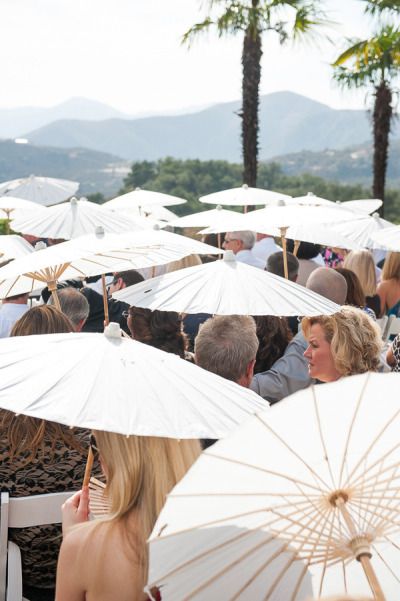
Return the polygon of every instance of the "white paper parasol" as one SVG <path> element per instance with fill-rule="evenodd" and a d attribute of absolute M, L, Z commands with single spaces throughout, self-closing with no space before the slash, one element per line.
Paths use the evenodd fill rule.
<path fill-rule="evenodd" d="M 48 206 L 62 202 L 74 195 L 79 187 L 79 183 L 74 181 L 44 177 L 40 177 L 32 175 L 31 176 L 1 183 L 0 186 L 0 196 L 13 196 L 28 200 L 43 206 Z"/>
<path fill-rule="evenodd" d="M 337 205 L 334 201 L 329 200 L 322 197 L 317 196 L 311 192 L 308 192 L 307 195 L 302 196 L 298 197 L 294 197 L 284 202 L 286 206 L 294 205 L 315 206 L 324 206 L 328 207 Z"/>
<path fill-rule="evenodd" d="M 238 188 L 227 189 L 200 197 L 199 201 L 203 203 L 221 205 L 242 206 L 259 205 L 266 205 L 272 203 L 276 203 L 280 200 L 290 199 L 291 197 L 287 195 L 273 191 L 250 187 L 245 184 Z"/>
<path fill-rule="evenodd" d="M 392 227 L 388 227 L 376 232 L 371 234 L 371 238 L 378 246 L 380 248 L 391 251 L 400 252 L 400 226 L 396 225 L 392 225 Z"/>
<path fill-rule="evenodd" d="M 19 337 L 0 341 L 0 368 L 2 375 L 0 386 L 0 408 L 71 426 L 77 426 L 129 435 L 155 436 L 177 438 L 219 438 L 225 436 L 248 416 L 265 407 L 265 402 L 253 392 L 194 365 L 174 355 L 130 339 L 122 338 L 118 324 L 110 324 L 104 334 L 81 333 Z"/>
<path fill-rule="evenodd" d="M 219 249 L 185 237 L 163 231 L 146 231 L 118 234 L 106 234 L 100 227 L 97 234 L 90 234 L 38 251 L 0 268 L 0 298 L 31 291 L 47 284 L 50 290 L 55 290 L 57 281 L 101 274 L 111 271 L 119 271 L 149 267 L 175 261 L 193 253 L 216 254 L 221 252 Z"/>
<path fill-rule="evenodd" d="M 164 599 L 223 599 L 281 601 L 306 601 L 300 589 L 307 567 L 311 573 L 314 598 L 344 594 L 372 596 L 381 601 L 398 601 L 400 582 L 398 571 L 400 563 L 400 457 L 399 432 L 400 410 L 398 399 L 399 373 L 377 374 L 370 373 L 342 379 L 334 383 L 314 386 L 294 394 L 276 405 L 267 413 L 262 413 L 246 422 L 228 438 L 207 449 L 172 492 L 156 523 L 150 542 L 149 586 L 158 586 Z M 265 556 L 272 533 L 277 538 L 284 556 L 267 584 L 262 575 L 274 565 L 274 557 Z M 287 570 L 300 561 L 305 565 L 291 591 L 279 597 L 279 587 L 285 583 Z"/>
<path fill-rule="evenodd" d="M 378 199 L 358 199 L 356 200 L 352 200 L 339 203 L 342 208 L 346 208 L 351 210 L 358 211 L 364 213 L 371 214 L 377 211 L 382 205 L 382 200 Z"/>
<path fill-rule="evenodd" d="M 124 194 L 104 203 L 102 206 L 111 209 L 128 209 L 132 207 L 146 207 L 154 205 L 169 206 L 183 204 L 187 202 L 185 199 L 164 193 L 145 190 L 138 187 L 134 190 Z"/>
<path fill-rule="evenodd" d="M 378 214 L 375 213 L 371 216 L 366 216 L 356 220 L 338 224 L 332 224 L 332 228 L 339 232 L 341 234 L 351 239 L 358 244 L 361 248 L 376 249 L 382 248 L 380 244 L 374 239 L 373 234 L 377 233 L 388 228 L 392 228 L 394 224 L 384 219 L 380 218 Z"/>
<path fill-rule="evenodd" d="M 38 215 L 26 220 L 14 220 L 11 227 L 16 231 L 40 237 L 69 239 L 91 233 L 99 226 L 103 227 L 104 231 L 111 233 L 117 233 L 125 231 L 133 231 L 143 229 L 125 217 L 120 217 L 105 210 L 95 203 L 90 202 L 85 199 L 80 199 L 72 198 L 70 201 L 47 209 Z"/>
<path fill-rule="evenodd" d="M 183 228 L 188 227 L 192 228 L 203 227 L 201 228 L 216 226 L 224 226 L 224 223 L 229 223 L 230 226 L 236 218 L 240 224 L 242 215 L 233 211 L 224 209 L 220 206 L 218 206 L 214 209 L 200 212 L 178 218 L 169 222 L 170 226 Z"/>
<path fill-rule="evenodd" d="M 32 253 L 34 250 L 32 246 L 24 239 L 17 235 L 0 235 L 0 262 L 7 261 L 11 259 L 15 259 Z"/>
<path fill-rule="evenodd" d="M 187 268 L 160 276 L 116 292 L 113 297 L 135 306 L 188 313 L 234 314 L 257 315 L 276 315 L 281 316 L 330 314 L 339 310 L 339 306 L 306 288 L 267 272 L 237 261 L 231 251 L 226 251 L 223 259 L 202 265 Z"/>

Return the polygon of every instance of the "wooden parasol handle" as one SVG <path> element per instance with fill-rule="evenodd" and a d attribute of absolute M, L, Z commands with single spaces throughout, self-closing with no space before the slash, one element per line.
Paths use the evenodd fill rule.
<path fill-rule="evenodd" d="M 92 448 L 90 446 L 89 449 L 87 459 L 84 476 L 83 483 L 82 487 L 90 485 L 89 484 L 90 478 L 93 465 L 93 460 L 94 460 Z"/>
<path fill-rule="evenodd" d="M 107 289 L 106 285 L 105 274 L 101 275 L 102 284 L 103 298 L 104 316 L 104 320 L 105 326 L 109 325 L 109 315 L 108 300 Z"/>
<path fill-rule="evenodd" d="M 49 291 L 51 292 L 55 307 L 60 311 L 62 310 L 57 292 L 57 285 L 56 281 L 49 281 L 47 283 Z"/>
<path fill-rule="evenodd" d="M 290 279 L 288 277 L 288 270 L 287 255 L 286 234 L 288 228 L 286 227 L 280 227 L 280 233 L 283 252 L 284 266 L 284 274 L 286 279 Z"/>
<path fill-rule="evenodd" d="M 356 554 L 356 558 L 361 564 L 376 601 L 386 601 L 386 599 L 370 560 L 370 554 L 367 550 Z M 354 523 L 350 514 L 347 509 L 345 499 L 340 494 L 335 500 L 335 504 L 341 513 L 352 536 L 356 539 L 358 536 Z"/>

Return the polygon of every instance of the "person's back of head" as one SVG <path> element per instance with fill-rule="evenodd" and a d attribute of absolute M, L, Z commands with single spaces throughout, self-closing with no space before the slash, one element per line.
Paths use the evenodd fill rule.
<path fill-rule="evenodd" d="M 386 257 L 383 267 L 382 274 L 382 281 L 390 280 L 392 279 L 400 281 L 400 252 L 389 252 Z"/>
<path fill-rule="evenodd" d="M 30 309 L 16 322 L 11 331 L 10 336 L 22 336 L 44 334 L 69 333 L 75 331 L 73 325 L 66 315 L 55 307 L 50 305 L 39 305 Z"/>
<path fill-rule="evenodd" d="M 80 331 L 82 328 L 88 317 L 90 308 L 88 301 L 81 291 L 72 287 L 60 289 L 57 294 L 62 312 L 69 318 L 76 331 Z M 53 295 L 51 295 L 48 304 L 50 305 L 54 305 Z"/>
<path fill-rule="evenodd" d="M 114 281 L 120 279 L 121 279 L 126 287 L 128 287 L 144 281 L 144 277 L 136 270 L 132 269 L 127 271 L 116 272 L 114 275 Z"/>
<path fill-rule="evenodd" d="M 297 258 L 300 259 L 309 260 L 313 259 L 318 256 L 322 249 L 321 245 L 315 244 L 308 242 L 301 241 L 299 246 L 297 250 Z M 294 250 L 294 244 L 295 244 L 294 240 L 288 239 L 287 242 L 287 250 L 292 253 Z"/>
<path fill-rule="evenodd" d="M 248 387 L 252 378 L 256 356 L 259 344 L 256 332 L 256 326 L 253 318 L 249 316 L 232 315 L 228 316 L 214 316 L 201 325 L 195 341 L 195 363 L 208 371 L 215 373 L 227 379 Z"/>
<path fill-rule="evenodd" d="M 110 504 L 109 517 L 103 520 L 112 524 L 127 517 L 134 512 L 136 516 L 135 524 L 136 530 L 134 549 L 139 564 L 142 568 L 143 586 L 147 573 L 147 548 L 146 541 L 165 502 L 168 494 L 200 455 L 201 450 L 199 440 L 178 440 L 167 438 L 140 436 L 127 436 L 108 432 L 94 431 L 96 445 L 104 465 L 107 481 L 107 494 Z M 130 522 L 124 522 L 125 529 Z"/>
<path fill-rule="evenodd" d="M 168 264 L 166 269 L 166 273 L 171 273 L 178 270 L 186 268 L 195 266 L 202 265 L 202 261 L 198 254 L 192 254 L 175 261 Z"/>
<path fill-rule="evenodd" d="M 255 316 L 256 330 L 259 343 L 259 348 L 257 353 L 254 371 L 255 374 L 269 370 L 272 366 L 283 354 L 288 344 L 293 337 L 288 325 L 287 319 L 276 316 L 269 315 L 267 316 Z"/>
<path fill-rule="evenodd" d="M 346 269 L 349 269 L 355 273 L 358 277 L 362 287 L 365 296 L 374 296 L 376 293 L 377 282 L 375 265 L 372 253 L 369 250 L 364 249 L 360 250 L 352 250 L 345 258 L 343 265 Z"/>
<path fill-rule="evenodd" d="M 138 341 L 178 355 L 184 359 L 188 344 L 186 335 L 183 330 L 183 325 L 182 318 L 179 313 L 171 311 L 160 311 L 156 310 L 152 311 L 150 309 L 137 307 L 130 307 L 128 321 L 128 326 L 133 338 Z"/>
<path fill-rule="evenodd" d="M 273 253 L 268 257 L 266 267 L 266 271 L 285 278 L 284 269 L 284 253 L 280 251 Z M 290 280 L 295 282 L 297 280 L 299 268 L 299 262 L 297 258 L 291 252 L 287 252 L 287 256 L 288 274 Z"/>
<path fill-rule="evenodd" d="M 312 272 L 307 280 L 306 287 L 311 290 L 339 305 L 343 305 L 345 303 L 347 294 L 347 283 L 345 277 L 333 269 L 325 267 L 319 267 Z"/>
<path fill-rule="evenodd" d="M 350 305 L 362 308 L 366 306 L 366 301 L 361 284 L 358 277 L 352 270 L 341 267 L 336 267 L 335 271 L 339 273 L 346 279 L 347 285 L 347 294 L 345 302 L 346 305 Z"/>

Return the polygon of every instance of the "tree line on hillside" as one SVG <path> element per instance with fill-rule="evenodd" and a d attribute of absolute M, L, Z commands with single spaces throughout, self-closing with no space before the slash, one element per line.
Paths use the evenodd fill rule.
<path fill-rule="evenodd" d="M 139 187 L 150 190 L 163 192 L 185 198 L 188 203 L 171 207 L 174 212 L 180 216 L 210 208 L 210 206 L 199 202 L 198 197 L 214 192 L 240 186 L 242 182 L 242 165 L 221 161 L 179 160 L 171 158 L 167 158 L 157 161 L 143 161 L 133 163 L 129 174 L 124 180 L 124 185 L 119 193 L 123 194 Z M 312 192 L 317 195 L 334 201 L 339 200 L 343 201 L 371 197 L 368 189 L 360 185 L 347 185 L 331 181 L 309 174 L 290 176 L 285 174 L 278 163 L 260 163 L 258 174 L 258 187 L 266 189 L 270 189 L 294 196 L 300 196 Z M 388 190 L 386 197 L 386 218 L 393 221 L 400 222 L 400 190 Z M 92 201 L 101 202 L 105 200 L 101 195 L 88 197 Z M 231 209 L 241 210 L 238 206 Z"/>
<path fill-rule="evenodd" d="M 263 35 L 277 34 L 281 44 L 291 40 L 309 38 L 317 33 L 320 28 L 332 24 L 326 18 L 321 0 L 208 0 L 209 13 L 204 20 L 192 26 L 183 36 L 183 43 L 190 44 L 197 35 L 214 27 L 220 37 L 227 35 L 241 35 L 243 40 L 242 51 L 242 109 L 238 114 L 242 121 L 242 147 L 243 165 L 242 182 L 252 186 L 261 186 L 258 170 L 259 134 L 259 90 L 261 75 L 262 41 Z M 334 79 L 345 88 L 365 88 L 371 92 L 374 99 L 372 132 L 374 149 L 373 166 L 373 196 L 385 200 L 385 183 L 389 146 L 389 137 L 393 116 L 393 96 L 394 82 L 400 72 L 400 27 L 392 23 L 400 15 L 400 0 L 361 0 L 365 13 L 375 18 L 374 31 L 371 37 L 365 40 L 355 39 L 348 40 L 348 47 L 334 62 Z"/>

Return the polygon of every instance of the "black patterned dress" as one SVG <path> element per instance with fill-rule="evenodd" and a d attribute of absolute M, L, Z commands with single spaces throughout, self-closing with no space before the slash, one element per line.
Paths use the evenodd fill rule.
<path fill-rule="evenodd" d="M 85 471 L 86 457 L 74 449 L 68 448 L 61 442 L 57 442 L 53 452 L 51 452 L 52 442 L 44 440 L 44 454 L 39 450 L 37 458 L 27 463 L 26 461 L 30 454 L 29 451 L 10 460 L 10 452 L 3 440 L 0 445 L 0 472 L 1 490 L 9 492 L 11 497 L 17 497 L 56 492 L 75 491 L 81 488 Z M 54 592 L 57 560 L 62 537 L 61 532 L 61 525 L 48 525 L 21 529 L 10 529 L 9 539 L 17 544 L 21 550 L 23 573 L 24 593 L 31 599 L 28 595 L 28 590 L 32 587 L 43 591 L 42 599 L 45 599 L 45 591 Z M 84 450 L 88 448 L 90 431 L 76 428 L 75 433 Z"/>

